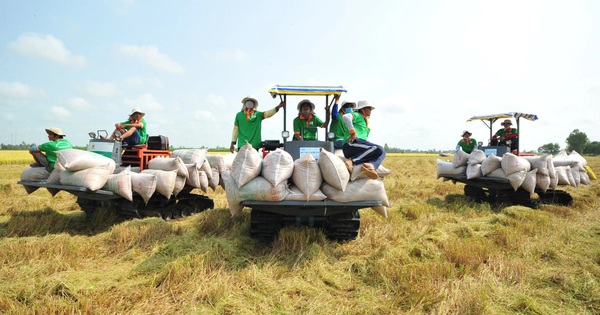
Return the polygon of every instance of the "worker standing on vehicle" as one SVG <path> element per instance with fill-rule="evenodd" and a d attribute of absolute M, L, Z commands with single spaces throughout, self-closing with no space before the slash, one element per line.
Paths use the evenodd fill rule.
<path fill-rule="evenodd" d="M 355 111 L 351 113 L 344 114 L 343 118 L 350 135 L 343 147 L 343 153 L 346 158 L 345 164 L 350 172 L 355 165 L 362 164 L 362 172 L 366 174 L 369 178 L 374 179 L 379 178 L 375 170 L 379 167 L 385 157 L 386 153 L 382 146 L 368 142 L 367 139 L 370 132 L 369 122 L 371 111 L 375 108 L 366 101 L 359 101 Z"/>
<path fill-rule="evenodd" d="M 235 117 L 230 148 L 232 154 L 235 150 L 235 146 L 237 141 L 238 149 L 249 142 L 257 151 L 261 146 L 261 132 L 262 120 L 273 116 L 286 104 L 282 101 L 274 108 L 265 112 L 257 111 L 258 101 L 253 96 L 248 96 L 242 99 L 242 103 L 243 105 L 241 111 L 237 113 Z"/>
<path fill-rule="evenodd" d="M 347 127 L 342 118 L 343 115 L 347 113 L 351 113 L 356 106 L 355 102 L 346 101 L 342 102 L 341 107 L 338 112 L 338 106 L 339 95 L 335 95 L 335 102 L 331 114 L 331 122 L 330 131 L 334 132 L 335 136 L 334 143 L 334 149 L 342 149 L 343 144 L 350 135 Z"/>
<path fill-rule="evenodd" d="M 330 118 L 330 103 L 325 108 L 327 117 L 325 123 L 314 113 L 315 105 L 309 99 L 305 99 L 300 101 L 297 107 L 299 112 L 297 117 L 293 120 L 294 140 L 317 140 L 317 127 L 324 128 L 329 124 Z"/>
<path fill-rule="evenodd" d="M 500 145 L 510 146 L 511 151 L 518 149 L 518 128 L 512 128 L 512 123 L 510 119 L 506 119 L 500 124 L 504 127 L 498 130 L 492 138 L 491 141 L 491 145 L 495 146 Z"/>
<path fill-rule="evenodd" d="M 473 138 L 471 138 L 472 132 L 471 134 L 468 130 L 464 130 L 462 133 L 461 139 L 458 143 L 456 147 L 457 152 L 460 148 L 461 150 L 467 153 L 471 153 L 474 149 L 478 149 L 478 145 L 477 141 Z"/>
<path fill-rule="evenodd" d="M 34 144 L 30 147 L 29 153 L 33 156 L 35 162 L 29 166 L 33 167 L 45 167 L 48 172 L 51 172 L 54 168 L 57 159 L 56 152 L 62 150 L 72 149 L 72 145 L 65 137 L 61 129 L 52 127 L 45 130 L 50 141 L 42 144 L 38 146 Z"/>

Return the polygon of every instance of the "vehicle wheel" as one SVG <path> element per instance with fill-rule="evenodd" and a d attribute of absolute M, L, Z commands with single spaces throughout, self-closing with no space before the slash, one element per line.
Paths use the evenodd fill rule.
<path fill-rule="evenodd" d="M 547 204 L 555 204 L 567 206 L 571 206 L 573 203 L 573 198 L 568 192 L 560 190 L 548 190 L 545 192 L 537 192 L 539 196 L 542 203 Z"/>
<path fill-rule="evenodd" d="M 479 203 L 483 202 L 487 200 L 486 194 L 483 188 L 470 185 L 465 185 L 464 188 L 464 195 L 472 199 L 476 202 Z"/>
<path fill-rule="evenodd" d="M 283 227 L 283 216 L 279 214 L 267 212 L 262 210 L 252 209 L 251 214 L 251 220 L 250 233 L 251 237 L 262 239 L 271 239 L 275 238 L 278 234 L 279 230 Z"/>
<path fill-rule="evenodd" d="M 331 239 L 339 241 L 350 240 L 354 240 L 358 235 L 360 227 L 360 215 L 358 210 L 354 210 L 351 212 L 343 213 L 332 215 L 328 217 L 327 224 L 324 231 L 327 237 Z"/>

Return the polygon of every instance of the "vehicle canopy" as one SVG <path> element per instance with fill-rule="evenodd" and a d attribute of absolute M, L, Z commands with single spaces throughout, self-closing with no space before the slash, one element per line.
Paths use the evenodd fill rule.
<path fill-rule="evenodd" d="M 268 91 L 274 99 L 278 96 L 285 103 L 287 103 L 287 96 L 325 96 L 325 104 L 327 105 L 333 102 L 334 98 L 329 99 L 330 96 L 335 95 L 339 95 L 348 91 L 342 86 L 311 86 L 289 85 L 276 85 Z M 287 110 L 287 106 L 284 107 L 283 130 L 282 134 L 283 140 L 285 143 L 289 134 L 286 128 Z M 328 125 L 325 132 L 327 135 L 328 129 Z"/>
<path fill-rule="evenodd" d="M 538 119 L 537 115 L 518 112 L 507 112 L 505 113 L 500 113 L 487 115 L 475 116 L 471 117 L 466 121 L 468 122 L 476 120 L 480 120 L 488 127 L 490 134 L 489 140 L 493 135 L 493 123 L 500 119 L 509 119 L 514 118 L 516 122 L 517 128 L 521 133 L 520 125 L 520 117 L 532 121 L 534 121 Z"/>

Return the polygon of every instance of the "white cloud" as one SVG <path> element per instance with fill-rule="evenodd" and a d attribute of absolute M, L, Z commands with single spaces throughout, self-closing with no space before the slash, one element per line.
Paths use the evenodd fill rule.
<path fill-rule="evenodd" d="M 84 66 L 86 62 L 85 57 L 78 55 L 73 55 L 65 46 L 61 40 L 51 35 L 28 34 L 21 36 L 16 40 L 9 44 L 9 48 L 16 52 L 26 56 L 34 57 L 53 61 L 62 64 L 69 64 L 77 66 Z"/>
<path fill-rule="evenodd" d="M 73 97 L 68 99 L 66 103 L 69 107 L 79 111 L 88 111 L 93 109 L 94 108 L 89 102 L 82 98 L 77 97 Z"/>
<path fill-rule="evenodd" d="M 161 88 L 164 86 L 163 85 L 160 79 L 154 78 L 146 78 L 139 76 L 133 76 L 125 79 L 125 83 L 128 85 L 132 87 L 139 88 L 148 87 L 157 88 Z"/>
<path fill-rule="evenodd" d="M 203 110 L 197 110 L 194 112 L 194 116 L 195 120 L 202 122 L 214 122 L 217 120 L 216 119 L 211 112 Z"/>
<path fill-rule="evenodd" d="M 0 81 L 0 99 L 25 100 L 33 99 L 38 98 L 45 96 L 45 93 L 41 90 L 36 90 L 32 88 L 25 84 L 18 82 L 10 82 Z"/>
<path fill-rule="evenodd" d="M 180 75 L 184 74 L 184 68 L 176 62 L 172 61 L 169 56 L 161 53 L 156 46 L 121 45 L 118 45 L 117 50 L 120 54 L 138 59 L 156 69 L 170 73 Z"/>
<path fill-rule="evenodd" d="M 238 50 L 230 51 L 224 51 L 218 52 L 214 55 L 214 59 L 219 60 L 223 60 L 228 61 L 226 60 L 239 61 L 244 61 L 248 59 L 246 54 L 244 51 L 237 49 Z"/>
<path fill-rule="evenodd" d="M 53 118 L 56 118 L 60 120 L 65 120 L 70 117 L 71 117 L 71 113 L 66 108 L 59 106 L 53 106 L 50 111 L 52 115 Z"/>
<path fill-rule="evenodd" d="M 135 108 L 139 108 L 145 112 L 154 111 L 154 112 L 161 111 L 164 106 L 156 100 L 152 94 L 147 93 L 137 97 L 136 99 L 126 99 L 123 101 L 126 106 L 127 104 L 128 111 L 127 109 L 127 114 L 129 114 L 131 109 Z"/>
<path fill-rule="evenodd" d="M 116 86 L 112 83 L 108 82 L 103 82 L 91 81 L 86 84 L 85 91 L 89 94 L 96 97 L 108 98 L 116 96 L 118 94 L 118 90 Z"/>

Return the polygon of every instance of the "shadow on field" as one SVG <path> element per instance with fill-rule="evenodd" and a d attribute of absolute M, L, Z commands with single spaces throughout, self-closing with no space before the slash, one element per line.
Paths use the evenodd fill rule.
<path fill-rule="evenodd" d="M 47 206 L 46 208 L 38 210 L 26 211 L 13 213 L 8 221 L 0 223 L 0 237 L 16 237 L 39 236 L 65 233 L 73 235 L 92 235 L 106 231 L 112 226 L 124 220 L 107 212 L 100 211 L 92 216 L 88 216 L 82 211 L 77 211 L 65 213 L 61 213 Z"/>

